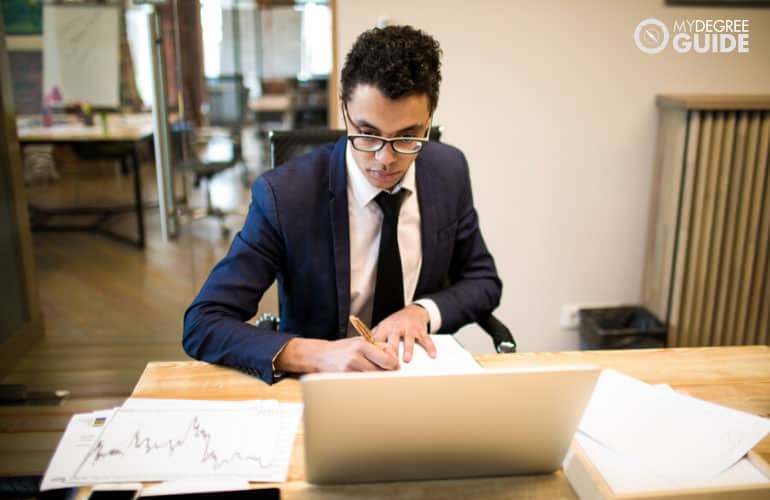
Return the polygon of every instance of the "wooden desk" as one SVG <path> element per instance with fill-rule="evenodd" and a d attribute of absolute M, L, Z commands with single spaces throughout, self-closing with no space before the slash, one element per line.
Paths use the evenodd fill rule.
<path fill-rule="evenodd" d="M 657 350 L 595 351 L 552 353 L 522 353 L 478 356 L 478 360 L 485 367 L 549 366 L 582 363 L 596 364 L 604 368 L 613 368 L 649 383 L 668 383 L 678 390 L 703 399 L 766 417 L 770 415 L 770 346 L 742 346 L 735 347 L 663 349 Z M 287 483 L 281 484 L 282 499 L 395 498 L 421 499 L 426 498 L 524 498 L 529 499 L 576 498 L 562 471 L 550 475 L 353 485 L 324 487 L 309 485 L 304 481 L 303 432 L 300 428 L 294 447 Z M 236 371 L 199 362 L 149 362 L 134 390 L 133 397 L 212 399 L 230 400 L 272 398 L 287 401 L 301 401 L 301 396 L 297 379 L 286 379 L 273 386 L 268 386 L 254 378 Z M 770 457 L 770 437 L 766 437 L 755 449 L 766 462 Z M 516 394 L 510 394 L 509 398 L 516 401 Z"/>
<path fill-rule="evenodd" d="M 51 127 L 43 127 L 40 123 L 40 117 L 22 116 L 17 119 L 17 127 L 20 144 L 70 144 L 79 156 L 121 160 L 122 169 L 127 170 L 130 165 L 134 172 L 134 203 L 131 207 L 119 206 L 103 207 L 43 208 L 30 206 L 30 210 L 33 230 L 75 231 L 95 231 L 117 239 L 133 243 L 140 248 L 144 248 L 145 238 L 139 157 L 139 148 L 142 143 L 152 138 L 154 127 L 151 114 L 147 113 L 131 114 L 120 114 L 112 113 L 107 115 L 107 126 L 103 129 L 99 114 L 94 114 L 94 126 L 86 126 L 73 115 L 57 116 L 57 121 Z M 102 228 L 102 223 L 112 215 L 135 210 L 138 236 L 135 240 L 110 232 Z M 46 220 L 53 216 L 84 216 L 99 216 L 93 224 L 47 224 Z"/>

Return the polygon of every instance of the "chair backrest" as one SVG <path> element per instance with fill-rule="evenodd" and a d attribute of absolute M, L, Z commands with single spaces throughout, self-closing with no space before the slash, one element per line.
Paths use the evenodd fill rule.
<path fill-rule="evenodd" d="M 269 137 L 271 148 L 271 163 L 272 169 L 288 161 L 325 144 L 336 141 L 347 133 L 344 129 L 312 128 L 293 130 L 278 130 L 269 132 Z M 431 128 L 429 138 L 439 143 L 444 129 L 438 125 Z"/>
<path fill-rule="evenodd" d="M 269 132 L 269 137 L 271 149 L 271 167 L 274 168 L 285 163 L 290 160 L 297 157 L 325 144 L 336 141 L 345 134 L 345 129 L 311 128 L 305 128 L 294 130 L 275 130 Z"/>
<path fill-rule="evenodd" d="M 216 77 L 206 77 L 208 96 L 208 107 L 207 118 L 210 126 L 219 127 L 227 127 L 234 131 L 240 131 L 245 120 L 248 101 L 248 88 L 243 85 L 243 75 L 223 75 Z"/>

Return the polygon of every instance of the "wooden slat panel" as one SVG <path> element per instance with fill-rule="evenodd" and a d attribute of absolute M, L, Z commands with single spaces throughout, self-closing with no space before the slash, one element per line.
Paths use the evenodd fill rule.
<path fill-rule="evenodd" d="M 761 344 L 770 345 L 770 258 L 769 254 L 765 263 L 763 286 L 763 292 L 760 310 L 760 317 L 757 328 L 758 330 L 757 344 Z M 770 197 L 770 187 L 766 191 L 766 196 Z M 766 224 L 770 224 L 770 215 L 769 213 Z M 767 213 L 770 202 L 765 207 Z"/>
<path fill-rule="evenodd" d="M 704 296 L 700 319 L 700 326 L 697 331 L 699 335 L 698 345 L 704 346 L 711 345 L 719 345 L 714 339 L 714 325 L 717 290 L 724 275 L 721 265 L 721 257 L 724 244 L 724 236 L 725 216 L 731 173 L 730 167 L 732 160 L 736 118 L 734 112 L 726 112 L 724 116 L 723 129 L 715 133 L 715 142 L 719 142 L 719 154 L 712 157 L 713 180 L 715 184 L 710 191 L 714 195 L 712 204 L 713 208 L 710 233 L 707 237 L 708 247 L 710 251 L 706 265 L 706 280 L 702 292 Z"/>
<path fill-rule="evenodd" d="M 724 128 L 724 113 L 720 112 L 711 113 L 711 126 L 707 139 L 704 130 L 703 153 L 700 159 L 697 184 L 698 188 L 697 192 L 698 196 L 693 214 L 696 230 L 696 235 L 692 243 L 692 257 L 688 263 L 691 267 L 692 287 L 691 303 L 689 307 L 689 319 L 686 334 L 687 346 L 694 346 L 701 345 L 704 325 L 703 316 L 705 305 L 706 290 L 710 284 L 709 261 L 711 254 L 711 235 L 714 223 L 714 217 L 716 186 L 719 175 L 719 164 L 722 148 L 722 135 Z"/>
<path fill-rule="evenodd" d="M 745 169 L 746 143 L 746 135 L 748 128 L 748 113 L 741 112 L 737 114 L 734 140 L 733 155 L 727 168 L 732 172 L 729 191 L 727 195 L 726 218 L 722 257 L 720 268 L 721 277 L 716 298 L 716 307 L 714 313 L 714 343 L 720 345 L 730 344 L 730 333 L 734 325 L 727 323 L 727 305 L 732 297 L 732 291 L 737 288 L 737 276 L 732 271 L 735 255 L 735 242 L 737 230 L 738 209 L 742 193 L 743 181 Z"/>
<path fill-rule="evenodd" d="M 770 339 L 770 208 L 770 112 L 745 108 L 730 112 L 729 107 L 716 111 L 701 109 L 690 111 L 683 170 L 663 163 L 664 158 L 677 156 L 664 150 L 681 151 L 681 136 L 677 144 L 672 137 L 683 135 L 673 127 L 666 133 L 664 116 L 675 109 L 661 106 L 661 134 L 671 134 L 668 138 L 658 137 L 663 147 L 656 160 L 664 168 L 674 169 L 672 173 L 656 172 L 657 192 L 653 197 L 658 209 L 652 212 L 655 229 L 650 232 L 651 239 L 659 238 L 666 221 L 672 221 L 671 214 L 661 223 L 666 206 L 662 196 L 672 179 L 681 174 L 676 240 L 673 250 L 674 265 L 671 274 L 668 312 L 669 346 L 721 345 L 767 343 Z M 660 293 L 652 293 L 651 282 L 660 276 L 666 260 L 656 252 L 660 249 L 649 241 L 643 296 L 646 305 L 651 309 L 660 304 Z"/>
<path fill-rule="evenodd" d="M 744 186 L 745 159 L 748 124 L 748 113 L 742 112 L 737 115 L 737 122 L 732 159 L 728 168 L 732 171 L 730 186 L 727 198 L 726 219 L 723 241 L 723 250 L 721 258 L 720 269 L 723 275 L 719 283 L 715 305 L 713 341 L 715 345 L 725 345 L 729 337 L 725 330 L 732 329 L 732 325 L 726 324 L 727 312 L 727 304 L 735 297 L 728 292 L 734 288 L 735 275 L 732 271 L 736 236 L 738 227 L 737 225 L 738 209 Z"/>
<path fill-rule="evenodd" d="M 759 157 L 763 149 L 767 148 L 767 138 L 762 136 L 760 131 L 753 153 L 748 158 L 751 162 L 751 168 L 754 173 L 752 181 L 747 187 L 748 211 L 745 229 L 746 237 L 743 272 L 741 277 L 740 296 L 736 321 L 736 331 L 735 344 L 745 344 L 747 336 L 747 329 L 748 307 L 750 298 L 752 278 L 756 270 L 756 257 L 757 243 L 755 239 L 761 211 L 762 196 L 764 188 L 764 173 L 766 165 L 760 165 Z M 758 130 L 760 127 L 761 113 L 754 113 Z M 761 132 L 766 132 L 764 125 Z"/>
<path fill-rule="evenodd" d="M 695 294 L 689 346 L 709 345 L 704 343 L 705 316 L 707 312 L 706 293 L 711 284 L 710 261 L 714 242 L 712 238 L 716 203 L 717 186 L 720 174 L 720 161 L 722 152 L 725 117 L 723 112 L 716 112 L 714 116 L 708 161 L 708 170 L 704 172 L 705 192 L 702 209 L 698 212 L 701 219 L 702 229 L 701 238 L 695 242 L 699 247 L 697 259 L 693 264 L 695 268 Z"/>
<path fill-rule="evenodd" d="M 751 186 L 755 183 L 756 171 L 756 164 L 755 160 L 759 141 L 760 125 L 759 115 L 751 112 L 749 120 L 748 132 L 746 140 L 744 164 L 744 182 L 742 183 L 741 196 L 736 225 L 735 251 L 732 259 L 730 288 L 728 292 L 729 299 L 726 310 L 725 344 L 730 345 L 738 343 L 738 321 L 741 303 L 744 299 L 742 295 L 742 282 L 744 274 L 745 261 L 748 233 L 748 223 L 751 199 Z"/>
<path fill-rule="evenodd" d="M 683 177 L 682 172 L 684 166 L 688 113 L 682 110 L 662 110 L 660 116 L 657 141 L 656 161 L 651 202 L 650 221 L 648 234 L 642 300 L 645 307 L 664 322 L 669 321 L 670 286 L 675 254 L 677 214 Z"/>
<path fill-rule="evenodd" d="M 770 248 L 765 250 L 761 298 L 759 304 L 759 318 L 757 326 L 757 333 L 756 344 L 770 344 Z M 764 213 L 761 225 L 763 232 L 760 236 L 760 241 L 770 245 L 770 235 L 767 234 L 770 229 L 770 152 L 765 160 L 766 178 L 764 197 Z M 765 112 L 765 122 L 770 118 L 770 112 Z"/>
<path fill-rule="evenodd" d="M 701 132 L 701 113 L 696 111 L 689 114 L 688 124 L 686 156 L 682 178 L 681 196 L 676 233 L 675 255 L 670 304 L 668 342 L 668 346 L 682 346 L 681 331 L 683 311 L 683 302 L 685 275 L 687 259 L 690 243 L 693 197 Z"/>
<path fill-rule="evenodd" d="M 770 174 L 768 170 L 768 151 L 770 147 L 770 113 L 763 113 L 759 150 L 757 160 L 758 178 L 756 184 L 758 189 L 755 207 L 757 217 L 755 226 L 750 225 L 749 230 L 754 234 L 752 239 L 755 243 L 754 270 L 751 275 L 750 291 L 747 298 L 748 304 L 748 309 L 745 321 L 745 334 L 744 343 L 749 344 L 759 343 L 759 321 L 767 264 L 768 247 L 770 238 L 769 232 L 770 218 L 766 215 L 770 201 L 767 196 L 768 192 L 767 186 Z"/>
<path fill-rule="evenodd" d="M 765 268 L 762 283 L 762 298 L 759 303 L 759 308 L 760 314 L 757 326 L 757 334 L 756 343 L 761 344 L 770 345 L 770 256 L 765 254 Z M 770 225 L 770 172 L 768 172 L 765 184 L 765 211 L 762 224 L 766 231 Z M 767 241 L 770 237 L 765 232 L 764 241 Z M 770 169 L 770 158 L 768 158 L 767 168 Z"/>
<path fill-rule="evenodd" d="M 701 131 L 697 165 L 695 175 L 695 190 L 691 220 L 692 228 L 691 238 L 689 243 L 688 256 L 686 262 L 684 292 L 684 313 L 681 324 L 681 346 L 695 346 L 695 334 L 693 326 L 700 311 L 696 309 L 699 293 L 698 283 L 703 281 L 698 274 L 698 264 L 702 254 L 704 226 L 704 208 L 706 204 L 706 188 L 709 176 L 711 146 L 714 124 L 714 114 L 709 112 L 703 114 L 703 126 Z"/>

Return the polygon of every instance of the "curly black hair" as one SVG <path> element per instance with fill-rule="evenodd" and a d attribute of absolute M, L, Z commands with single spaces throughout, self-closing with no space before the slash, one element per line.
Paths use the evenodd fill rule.
<path fill-rule="evenodd" d="M 440 66 L 441 50 L 439 44 L 434 38 L 422 31 L 409 26 L 387 26 L 366 31 L 359 36 L 347 56 L 341 74 L 341 94 L 344 102 L 348 102 L 356 86 L 360 84 L 371 85 L 377 88 L 390 100 L 417 94 L 426 94 L 429 98 L 431 115 L 437 107 L 441 77 Z"/>

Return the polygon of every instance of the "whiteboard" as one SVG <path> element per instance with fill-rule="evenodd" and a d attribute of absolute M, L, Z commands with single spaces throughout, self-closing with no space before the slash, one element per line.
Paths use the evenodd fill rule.
<path fill-rule="evenodd" d="M 80 101 L 88 101 L 92 106 L 118 108 L 120 104 L 119 39 L 120 31 L 118 6 L 70 5 L 44 5 L 43 14 L 43 95 L 50 93 L 54 85 L 59 87 L 65 104 Z"/>

